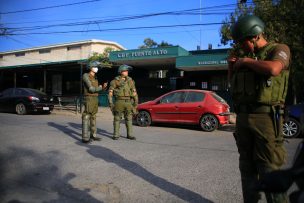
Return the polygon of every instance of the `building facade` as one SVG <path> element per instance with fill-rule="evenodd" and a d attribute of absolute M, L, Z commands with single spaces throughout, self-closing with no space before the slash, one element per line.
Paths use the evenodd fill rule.
<path fill-rule="evenodd" d="M 144 49 L 137 49 L 127 50 L 122 46 L 114 42 L 98 40 L 87 40 L 83 41 L 34 48 L 0 53 L 0 91 L 9 87 L 26 87 L 38 89 L 48 94 L 62 96 L 81 96 L 82 90 L 82 85 L 81 81 L 82 75 L 85 70 L 85 61 L 94 53 L 103 53 L 106 47 L 114 49 L 109 56 L 110 61 L 114 63 L 113 68 L 105 68 L 100 70 L 97 75 L 100 83 L 109 82 L 117 75 L 118 66 L 122 64 L 127 64 L 133 67 L 133 71 L 128 74 L 135 80 L 140 102 L 142 102 L 153 99 L 172 90 L 185 88 L 194 89 L 202 89 L 215 91 L 230 103 L 230 97 L 228 93 L 227 74 L 228 67 L 226 58 L 228 49 L 224 49 L 193 51 L 188 51 L 178 46 L 163 47 Z"/>
<path fill-rule="evenodd" d="M 115 42 L 99 40 L 93 40 L 80 41 L 69 43 L 57 44 L 53 45 L 13 51 L 3 52 L 0 53 L 0 91 L 9 87 L 25 87 L 37 89 L 52 95 L 79 95 L 81 88 L 81 77 L 84 70 L 85 72 L 85 65 L 83 65 L 88 58 L 94 53 L 103 53 L 108 46 L 114 50 L 124 50 L 124 47 Z"/>

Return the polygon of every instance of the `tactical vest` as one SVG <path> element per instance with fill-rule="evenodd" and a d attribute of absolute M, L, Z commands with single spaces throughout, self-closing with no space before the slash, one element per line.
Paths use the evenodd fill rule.
<path fill-rule="evenodd" d="M 127 77 L 126 80 L 122 80 L 121 77 L 116 77 L 115 80 L 115 86 L 113 90 L 113 93 L 114 97 L 133 97 L 133 90 L 135 87 L 134 83 L 132 79 L 133 78 Z"/>
<path fill-rule="evenodd" d="M 88 78 L 90 81 L 92 86 L 96 88 L 98 88 L 98 80 L 94 77 L 93 77 L 88 73 L 84 73 L 87 74 L 88 74 Z M 89 96 L 98 96 L 98 92 L 94 93 L 89 92 L 89 86 L 88 88 L 86 84 L 82 85 L 84 86 L 84 95 Z"/>
<path fill-rule="evenodd" d="M 284 104 L 287 92 L 288 84 L 289 70 L 284 68 L 278 76 L 269 76 L 257 73 L 245 67 L 241 67 L 240 69 L 233 74 L 232 79 L 231 90 L 233 100 L 235 105 L 246 104 L 256 104 L 269 105 L 273 106 L 275 105 Z M 274 43 L 270 43 L 263 48 L 256 55 L 257 60 L 268 60 L 268 56 L 271 51 L 275 48 L 276 44 Z"/>

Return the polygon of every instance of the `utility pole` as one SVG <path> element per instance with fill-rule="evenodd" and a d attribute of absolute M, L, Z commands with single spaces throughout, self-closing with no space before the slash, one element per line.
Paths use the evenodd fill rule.
<path fill-rule="evenodd" d="M 199 50 L 201 50 L 202 44 L 202 35 L 201 37 L 202 33 L 201 26 L 200 27 L 200 41 Z M 202 0 L 200 0 L 200 24 L 202 20 Z"/>

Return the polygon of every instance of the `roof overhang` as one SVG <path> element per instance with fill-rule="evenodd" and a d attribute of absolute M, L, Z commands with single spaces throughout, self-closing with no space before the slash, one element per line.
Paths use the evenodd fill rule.
<path fill-rule="evenodd" d="M 44 63 L 28 64 L 24 65 L 8 66 L 3 66 L 1 67 L 0 65 L 0 70 L 4 69 L 8 69 L 25 68 L 42 68 L 48 66 L 57 65 L 61 65 L 61 64 L 63 65 L 73 63 L 77 64 L 82 62 L 86 62 L 88 60 L 86 59 L 82 59 L 80 60 L 76 60 L 62 61 L 50 62 Z"/>
<path fill-rule="evenodd" d="M 175 66 L 176 60 L 177 57 L 181 56 L 185 56 L 189 55 L 189 52 L 182 48 L 178 46 L 172 46 L 170 47 L 164 47 L 144 49 L 137 49 L 120 51 L 116 51 L 110 52 L 110 56 L 109 57 L 111 62 L 114 62 L 118 64 L 127 64 L 133 66 L 139 67 L 144 66 L 144 67 L 167 66 L 171 66 L 169 65 Z"/>

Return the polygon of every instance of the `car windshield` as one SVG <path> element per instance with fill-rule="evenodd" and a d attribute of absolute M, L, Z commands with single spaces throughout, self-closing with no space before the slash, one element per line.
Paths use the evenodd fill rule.
<path fill-rule="evenodd" d="M 227 102 L 221 97 L 215 93 L 212 93 L 212 96 L 218 101 L 222 103 L 227 104 Z"/>

